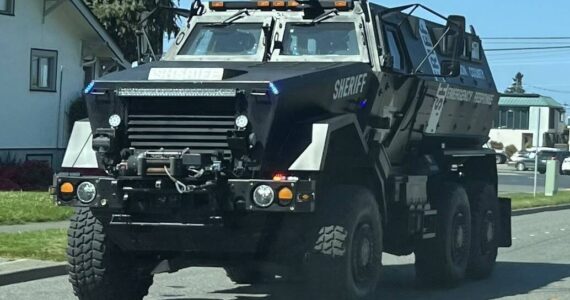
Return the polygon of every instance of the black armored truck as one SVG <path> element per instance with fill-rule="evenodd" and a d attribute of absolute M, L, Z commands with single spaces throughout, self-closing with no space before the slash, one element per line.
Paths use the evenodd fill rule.
<path fill-rule="evenodd" d="M 190 10 L 176 9 L 188 17 L 187 26 L 178 34 L 171 48 L 161 59 L 99 78 L 84 89 L 90 120 L 76 123 L 61 172 L 54 177 L 53 193 L 58 205 L 76 207 L 69 230 L 68 251 L 70 280 L 79 299 L 143 299 L 157 274 L 194 266 L 222 266 L 235 283 L 254 283 L 269 279 L 298 280 L 311 290 L 331 293 L 327 299 L 372 299 L 381 274 L 382 254 L 414 255 L 417 278 L 433 284 L 454 285 L 465 277 L 486 278 L 493 270 L 498 248 L 511 246 L 510 200 L 497 196 L 497 174 L 494 151 L 484 148 L 498 104 L 497 90 L 478 35 L 472 27 L 467 33 L 464 16 L 444 16 L 420 4 L 388 8 L 361 0 L 263 0 L 259 1 L 210 1 L 207 8 L 196 0 Z M 430 21 L 414 16 L 420 8 L 442 22 Z"/>

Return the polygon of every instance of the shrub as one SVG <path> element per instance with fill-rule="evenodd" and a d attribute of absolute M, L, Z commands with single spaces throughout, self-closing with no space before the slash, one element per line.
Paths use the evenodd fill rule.
<path fill-rule="evenodd" d="M 505 147 L 505 155 L 509 158 L 515 153 L 519 150 L 512 144 Z"/>
<path fill-rule="evenodd" d="M 17 184 L 11 180 L 7 178 L 0 177 L 0 191 L 16 191 L 21 190 L 21 187 Z"/>
<path fill-rule="evenodd" d="M 46 162 L 38 161 L 26 161 L 26 162 L 14 165 L 10 165 L 0 166 L 0 190 L 46 190 L 51 183 L 53 172 L 52 170 Z"/>
<path fill-rule="evenodd" d="M 503 143 L 495 141 L 490 141 L 490 145 L 492 149 L 501 150 L 503 150 L 504 147 Z"/>

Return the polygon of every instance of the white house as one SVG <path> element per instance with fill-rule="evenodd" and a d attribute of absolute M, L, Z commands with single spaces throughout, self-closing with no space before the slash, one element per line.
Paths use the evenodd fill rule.
<path fill-rule="evenodd" d="M 66 118 L 70 103 L 82 96 L 81 92 L 87 83 L 105 73 L 121 68 L 130 67 L 120 49 L 103 28 L 82 0 L 0 0 L 0 156 L 5 158 L 8 154 L 21 160 L 46 160 L 55 167 L 59 166 L 66 146 L 69 132 Z"/>
<path fill-rule="evenodd" d="M 533 94 L 521 94 L 523 95 L 502 96 L 499 101 L 499 111 L 493 123 L 493 128 L 490 133 L 490 140 L 503 143 L 504 146 L 513 145 L 520 150 L 530 146 L 549 147 L 568 147 L 568 137 L 565 122 L 565 107 L 550 97 Z"/>

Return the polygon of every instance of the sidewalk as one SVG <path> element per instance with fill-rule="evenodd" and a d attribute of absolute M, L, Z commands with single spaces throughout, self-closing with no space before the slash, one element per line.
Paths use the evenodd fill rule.
<path fill-rule="evenodd" d="M 13 233 L 44 230 L 55 229 L 67 229 L 69 225 L 69 221 L 59 221 L 57 222 L 30 223 L 15 225 L 0 225 L 0 233 Z"/>

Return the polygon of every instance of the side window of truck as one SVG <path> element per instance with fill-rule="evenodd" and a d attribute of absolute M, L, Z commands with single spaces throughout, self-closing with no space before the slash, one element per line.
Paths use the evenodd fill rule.
<path fill-rule="evenodd" d="M 393 60 L 393 69 L 399 71 L 405 71 L 405 66 L 404 55 L 401 44 L 398 38 L 396 31 L 392 29 L 388 29 L 386 32 L 386 39 L 390 54 Z"/>

